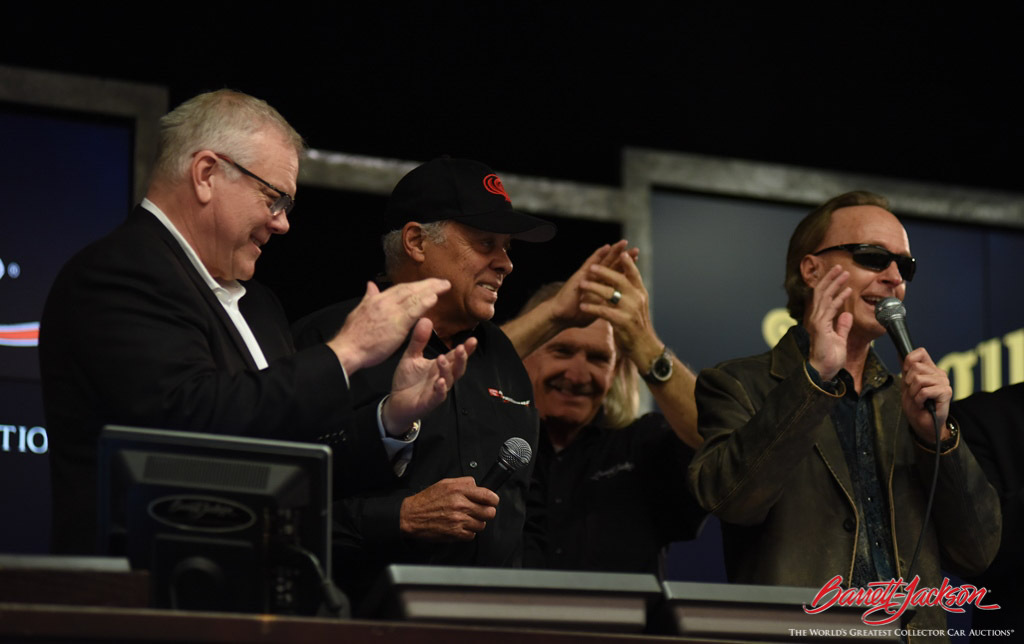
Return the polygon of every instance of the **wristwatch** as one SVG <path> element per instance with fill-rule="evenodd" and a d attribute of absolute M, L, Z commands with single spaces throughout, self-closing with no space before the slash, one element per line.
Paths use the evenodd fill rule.
<path fill-rule="evenodd" d="M 672 352 L 664 345 L 661 354 L 653 360 L 647 373 L 642 375 L 643 379 L 649 383 L 654 384 L 667 382 L 671 377 L 673 373 L 673 369 Z"/>
<path fill-rule="evenodd" d="M 417 438 L 421 428 L 421 420 L 417 419 L 406 432 L 401 435 L 392 437 L 399 441 L 408 442 L 412 442 Z"/>

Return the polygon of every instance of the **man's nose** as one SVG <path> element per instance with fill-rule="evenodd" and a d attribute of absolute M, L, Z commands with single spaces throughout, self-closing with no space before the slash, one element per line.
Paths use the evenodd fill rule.
<path fill-rule="evenodd" d="M 565 378 L 575 384 L 584 384 L 588 382 L 590 378 L 589 370 L 587 367 L 587 362 L 585 357 L 580 351 L 569 359 L 566 365 Z"/>
<path fill-rule="evenodd" d="M 268 225 L 271 231 L 275 234 L 286 234 L 290 228 L 290 222 L 289 222 L 287 213 L 283 210 L 272 216 Z"/>
<path fill-rule="evenodd" d="M 491 264 L 492 269 L 503 275 L 507 275 L 511 273 L 513 269 L 513 264 L 506 249 L 502 248 L 497 250 Z"/>
<path fill-rule="evenodd" d="M 904 282 L 904 278 L 900 273 L 897 265 L 895 261 L 891 261 L 887 267 L 880 273 L 880 278 L 885 283 L 890 284 L 894 287 L 898 286 Z"/>

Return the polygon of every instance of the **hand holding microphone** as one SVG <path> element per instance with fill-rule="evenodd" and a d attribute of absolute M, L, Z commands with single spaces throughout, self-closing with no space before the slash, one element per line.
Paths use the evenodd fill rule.
<path fill-rule="evenodd" d="M 883 300 L 876 305 L 876 318 L 887 330 L 894 343 L 903 363 L 903 407 L 912 427 L 920 438 L 929 445 L 935 443 L 933 419 L 943 427 L 943 440 L 949 435 L 945 425 L 952 392 L 946 372 L 935 365 L 924 348 L 914 349 L 906 323 L 906 309 L 902 302 L 893 296 Z"/>
<path fill-rule="evenodd" d="M 498 459 L 481 481 L 479 485 L 495 492 L 517 471 L 529 463 L 532 457 L 532 450 L 529 444 L 524 439 L 517 437 L 511 437 L 505 441 L 499 451 Z"/>
<path fill-rule="evenodd" d="M 517 471 L 529 463 L 532 457 L 532 449 L 526 441 L 516 436 L 505 441 L 499 451 L 497 460 L 478 485 L 472 476 L 442 479 L 418 493 L 404 499 L 400 508 L 399 525 L 401 532 L 408 537 L 430 541 L 469 541 L 486 528 L 487 522 L 493 519 L 496 515 L 499 498 L 496 492 Z"/>

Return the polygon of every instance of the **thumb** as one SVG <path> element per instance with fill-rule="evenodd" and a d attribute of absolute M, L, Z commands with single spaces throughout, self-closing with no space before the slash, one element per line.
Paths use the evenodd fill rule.
<path fill-rule="evenodd" d="M 413 329 L 410 341 L 405 352 L 405 357 L 420 357 L 431 336 L 432 328 L 432 322 L 427 318 L 420 318 L 417 322 Z"/>
<path fill-rule="evenodd" d="M 851 312 L 843 312 L 838 316 L 836 323 L 836 333 L 843 341 L 847 340 L 850 331 L 852 327 L 853 318 Z"/>

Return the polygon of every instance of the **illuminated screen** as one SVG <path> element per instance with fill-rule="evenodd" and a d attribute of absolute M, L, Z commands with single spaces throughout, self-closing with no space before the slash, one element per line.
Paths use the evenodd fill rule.
<path fill-rule="evenodd" d="M 6 518 L 4 530 L 0 530 L 0 552 L 46 552 L 49 546 L 50 512 L 48 444 L 41 402 L 37 348 L 38 324 L 49 287 L 60 268 L 76 251 L 115 227 L 129 214 L 133 174 L 133 122 L 77 113 L 31 108 L 0 103 L 0 137 L 5 151 L 0 157 L 0 186 L 5 204 L 3 232 L 0 236 L 0 491 L 0 512 Z"/>

